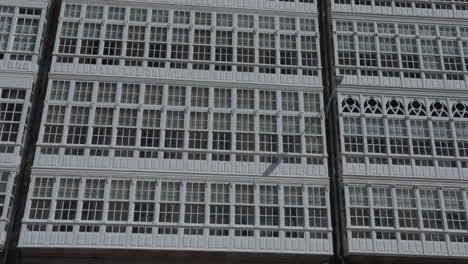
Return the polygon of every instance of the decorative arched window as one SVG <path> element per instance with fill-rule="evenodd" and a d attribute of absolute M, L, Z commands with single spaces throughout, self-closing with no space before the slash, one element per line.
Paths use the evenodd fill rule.
<path fill-rule="evenodd" d="M 424 103 L 421 100 L 417 99 L 413 99 L 408 105 L 408 109 L 409 115 L 416 116 L 426 116 L 427 114 Z"/>
<path fill-rule="evenodd" d="M 345 98 L 342 103 L 342 110 L 343 112 L 352 113 L 360 113 L 360 105 L 358 101 L 354 97 L 348 96 L 350 97 Z"/>
<path fill-rule="evenodd" d="M 430 108 L 431 116 L 436 117 L 448 117 L 448 109 L 447 105 L 442 102 L 437 100 L 430 105 Z"/>
<path fill-rule="evenodd" d="M 386 104 L 386 106 L 387 114 L 392 115 L 404 115 L 404 110 L 403 103 L 399 100 L 395 98 L 391 98 Z"/>
<path fill-rule="evenodd" d="M 382 114 L 382 105 L 379 100 L 374 97 L 369 97 L 364 103 L 364 112 L 370 114 Z"/>
<path fill-rule="evenodd" d="M 459 101 L 455 103 L 452 108 L 453 116 L 453 117 L 464 118 L 468 118 L 468 106 L 465 104 Z"/>

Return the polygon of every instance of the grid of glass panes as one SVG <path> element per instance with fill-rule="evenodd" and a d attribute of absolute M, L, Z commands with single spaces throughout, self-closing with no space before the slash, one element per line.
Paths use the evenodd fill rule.
<path fill-rule="evenodd" d="M 123 83 L 51 80 L 48 92 L 48 103 L 45 107 L 44 122 L 41 132 L 41 154 L 48 154 L 78 155 L 153 158 L 228 161 L 263 162 L 270 163 L 276 161 L 280 152 L 288 152 L 284 160 L 289 163 L 310 163 L 315 156 L 315 162 L 323 165 L 324 148 L 324 139 L 323 121 L 319 116 L 321 102 L 320 93 L 295 91 L 283 92 L 276 90 L 178 86 L 135 83 Z M 116 148 L 111 151 L 108 147 Z"/>
<path fill-rule="evenodd" d="M 452 168 L 467 168 L 468 146 L 468 102 L 457 99 L 400 97 L 350 95 L 341 97 L 340 103 L 341 119 L 343 130 L 343 149 L 345 154 L 354 154 L 365 153 L 369 158 L 369 163 L 385 165 L 389 164 L 398 165 L 433 166 Z M 365 159 L 356 159 L 351 162 L 365 163 Z"/>
<path fill-rule="evenodd" d="M 401 12 L 402 15 L 421 16 L 432 16 L 436 15 L 441 16 L 453 16 L 453 14 L 462 15 L 460 12 L 468 12 L 468 2 L 461 0 L 457 0 L 421 1 L 407 0 L 403 1 L 399 0 L 334 0 L 332 5 L 335 11 L 352 11 L 345 7 L 353 7 L 357 8 L 360 12 L 364 12 L 386 14 L 397 14 Z M 344 7 L 346 9 L 341 9 L 340 7 Z M 355 12 L 356 12 L 356 9 L 351 9 Z"/>
<path fill-rule="evenodd" d="M 15 145 L 23 143 L 25 130 L 27 132 L 27 120 L 22 120 L 23 117 L 28 114 L 29 109 L 23 105 L 30 90 L 24 89 L 0 88 L 0 153 L 13 153 L 14 151 Z"/>
<path fill-rule="evenodd" d="M 77 218 L 78 202 L 78 194 L 80 186 L 80 178 L 61 178 L 58 182 L 57 194 L 55 204 L 55 214 L 52 219 L 62 222 L 65 221 L 72 221 Z M 70 232 L 73 230 L 72 226 L 63 224 L 63 225 L 53 225 L 53 231 L 64 232 Z"/>
<path fill-rule="evenodd" d="M 176 234 L 180 231 L 185 235 L 204 235 L 204 228 L 209 228 L 209 236 L 227 236 L 231 226 L 243 227 L 231 231 L 234 236 L 254 236 L 254 230 L 263 228 L 265 232 L 259 236 L 278 237 L 279 229 L 293 229 L 330 231 L 329 223 L 328 190 L 325 186 L 254 184 L 228 184 L 221 182 L 203 182 L 152 180 L 137 179 L 133 180 L 96 178 L 83 179 L 64 177 L 35 177 L 32 182 L 32 191 L 29 195 L 27 220 L 45 220 L 51 217 L 61 223 L 54 231 L 61 232 L 68 232 L 73 230 L 81 232 L 99 232 L 99 226 L 105 226 L 104 231 L 111 232 L 153 233 L 152 227 L 160 226 L 158 234 Z M 286 217 L 282 225 L 280 217 L 283 213 Z M 78 224 L 67 223 L 68 220 L 77 220 Z M 125 229 L 128 223 L 132 224 L 133 228 Z M 51 211 L 55 212 L 55 216 L 48 216 Z M 303 199 L 308 199 L 307 206 Z M 55 210 L 51 210 L 51 206 L 55 206 Z M 275 234 L 269 233 L 274 230 Z M 184 228 L 179 230 L 179 226 Z"/>
<path fill-rule="evenodd" d="M 276 73 L 292 75 L 319 76 L 318 36 L 317 32 L 316 19 L 308 17 L 286 17 L 275 15 L 253 15 L 218 12 L 209 12 L 147 8 L 122 8 L 110 6 L 76 5 L 65 3 L 62 13 L 63 21 L 59 24 L 57 41 L 55 50 L 56 62 L 86 64 L 131 66 L 153 68 L 166 68 L 200 70 L 250 72 L 272 74 Z"/>
<path fill-rule="evenodd" d="M 33 58 L 33 53 L 38 53 L 40 41 L 39 40 L 43 26 L 41 22 L 44 18 L 41 21 L 41 16 L 45 16 L 43 10 L 39 8 L 33 8 L 5 6 L 0 6 L 0 60 L 25 61 L 31 61 Z"/>
<path fill-rule="evenodd" d="M 105 180 L 97 178 L 92 178 L 84 180 L 84 188 L 81 213 L 81 218 L 80 220 L 86 223 L 88 221 L 93 224 L 97 221 L 102 221 L 105 217 L 104 212 Z M 90 224 L 91 225 L 83 225 L 79 227 L 80 232 L 99 232 L 99 226 L 94 225 Z"/>
<path fill-rule="evenodd" d="M 0 171 L 0 216 L 6 219 L 9 219 L 12 203 L 13 205 L 15 190 L 15 178 L 14 174 L 9 171 L 3 170 L 4 171 Z"/>
<path fill-rule="evenodd" d="M 448 230 L 461 233 L 467 233 L 466 224 L 467 226 L 466 195 L 466 191 L 458 188 L 444 187 L 440 188 L 407 186 L 372 186 L 356 185 L 352 184 L 347 186 L 347 195 L 346 202 L 349 213 L 348 218 L 348 228 L 360 228 L 365 227 L 378 229 L 397 230 L 403 237 L 419 230 Z M 358 205 L 364 205 L 372 207 L 375 213 L 368 215 L 366 212 L 367 219 L 373 218 L 372 221 L 357 221 L 355 212 Z M 371 194 L 373 199 L 368 199 Z"/>
<path fill-rule="evenodd" d="M 468 26 L 423 24 L 364 21 L 358 20 L 335 20 L 335 33 L 337 63 L 340 75 L 373 76 L 395 78 L 401 78 L 445 80 L 466 80 L 468 56 Z"/>

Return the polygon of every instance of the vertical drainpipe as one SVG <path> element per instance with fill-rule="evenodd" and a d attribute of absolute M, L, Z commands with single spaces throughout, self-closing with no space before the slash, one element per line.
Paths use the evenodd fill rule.
<path fill-rule="evenodd" d="M 56 34 L 58 17 L 60 12 L 61 0 L 49 0 L 49 7 L 43 11 L 47 13 L 45 31 L 43 45 L 39 55 L 41 59 L 38 63 L 39 68 L 37 75 L 37 79 L 34 85 L 34 92 L 31 104 L 30 116 L 23 154 L 19 172 L 16 181 L 16 186 L 15 201 L 13 205 L 4 250 L 1 254 L 0 263 L 10 263 L 12 264 L 21 263 L 18 245 L 24 211 L 27 198 L 30 181 L 31 168 L 33 164 L 37 141 L 42 118 L 43 106 L 47 88 L 48 80 L 48 75 L 50 71 L 52 56 Z"/>
<path fill-rule="evenodd" d="M 331 219 L 333 230 L 333 248 L 334 256 L 330 259 L 330 263 L 341 264 L 345 264 L 344 255 L 345 238 L 344 233 L 345 232 L 344 225 L 345 221 L 343 197 L 343 188 L 341 182 L 342 167 L 341 160 L 340 140 L 338 112 L 336 98 L 337 81 L 336 74 L 332 19 L 331 12 L 331 2 L 334 0 L 317 0 L 320 40 L 320 46 L 322 67 L 323 91 L 324 112 L 328 160 L 328 168 L 330 183 L 330 201 Z"/>

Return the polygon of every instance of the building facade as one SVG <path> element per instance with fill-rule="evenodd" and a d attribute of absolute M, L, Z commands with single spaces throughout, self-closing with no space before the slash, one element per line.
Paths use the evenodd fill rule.
<path fill-rule="evenodd" d="M 343 171 L 342 182 L 345 194 L 346 254 L 350 255 L 449 256 L 467 257 L 468 251 L 467 215 L 468 139 L 468 97 L 466 91 L 468 84 L 467 68 L 468 64 L 468 3 L 464 1 L 395 1 L 367 0 L 363 1 L 335 0 L 333 4 L 333 15 L 336 62 L 338 74 L 345 76 L 343 82 L 338 88 L 338 99 Z"/>
<path fill-rule="evenodd" d="M 0 244 L 6 237 L 14 203 L 23 217 L 13 222 L 20 236 L 12 240 L 8 263 L 154 263 L 278 263 L 384 263 L 409 262 L 463 263 L 468 256 L 468 19 L 468 0 L 250 0 L 234 1 L 212 0 L 64 0 L 60 1 L 0 0 Z M 27 119 L 33 101 L 43 108 L 39 126 Z M 15 176 L 21 171 L 29 178 L 21 181 L 20 196 L 25 202 L 15 202 Z M 28 129 L 38 135 L 35 147 L 24 147 Z M 43 36 L 46 24 L 57 25 L 55 38 Z M 38 71 L 48 73 L 47 80 L 36 86 Z M 28 156 L 35 156 L 31 165 L 23 160 L 25 148 Z M 41 57 L 51 58 L 51 62 L 38 67 Z M 42 52 L 41 46 L 54 46 Z"/>
<path fill-rule="evenodd" d="M 0 134 L 0 252 L 3 248 L 9 227 L 12 206 L 15 200 L 14 193 L 15 193 L 16 177 L 19 171 L 28 127 L 31 98 L 34 94 L 34 90 L 40 58 L 41 45 L 43 38 L 43 30 L 46 24 L 47 1 L 18 0 L 12 1 L 0 1 Z"/>
<path fill-rule="evenodd" d="M 107 1 L 67 0 L 62 3 L 48 86 L 19 244 L 20 249 L 54 248 L 138 249 L 247 252 L 268 252 L 325 255 L 333 254 L 324 120 L 321 111 L 323 107 L 317 8 L 316 1 Z"/>

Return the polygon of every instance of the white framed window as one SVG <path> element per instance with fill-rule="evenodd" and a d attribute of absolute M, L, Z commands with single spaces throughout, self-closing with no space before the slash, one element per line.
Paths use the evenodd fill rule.
<path fill-rule="evenodd" d="M 134 222 L 154 222 L 154 213 L 155 185 L 155 181 L 144 180 L 146 181 L 137 181 L 135 189 L 135 203 L 133 219 Z"/>
<path fill-rule="evenodd" d="M 229 184 L 217 183 L 211 183 L 210 214 L 210 224 L 225 225 L 230 224 L 230 188 Z"/>
<path fill-rule="evenodd" d="M 52 198 L 52 193 L 54 185 L 55 179 L 51 177 L 35 177 L 34 180 L 34 184 L 33 191 L 31 197 L 31 201 L 29 215 L 29 219 L 48 219 L 50 214 Z"/>
<path fill-rule="evenodd" d="M 303 186 L 283 186 L 284 198 L 284 222 L 285 226 L 297 227 L 301 227 L 305 225 L 304 212 L 304 208 L 302 208 L 303 202 Z"/>
<path fill-rule="evenodd" d="M 102 19 L 103 17 L 103 10 L 104 10 L 103 6 L 97 6 L 87 5 L 86 8 L 86 13 L 85 18 L 90 19 Z"/>
<path fill-rule="evenodd" d="M 367 187 L 363 186 L 348 186 L 348 198 L 350 214 L 349 218 L 351 226 L 370 226 L 369 198 Z"/>
<path fill-rule="evenodd" d="M 319 228 L 325 228 L 329 225 L 328 221 L 328 217 L 326 191 L 324 187 L 308 187 L 308 192 L 309 216 L 308 214 L 309 220 L 309 226 Z"/>
<path fill-rule="evenodd" d="M 105 186 L 105 179 L 86 179 L 85 186 L 84 195 L 82 204 L 81 221 L 99 221 L 103 219 L 104 192 Z"/>
<path fill-rule="evenodd" d="M 258 223 L 262 226 L 279 226 L 279 195 L 278 186 L 268 185 L 260 185 L 260 192 L 259 190 L 260 198 L 260 207 L 259 211 L 260 223 Z"/>
<path fill-rule="evenodd" d="M 107 221 L 115 221 L 120 222 L 127 221 L 129 214 L 129 199 L 131 180 L 111 180 L 110 193 L 107 216 Z"/>
<path fill-rule="evenodd" d="M 439 195 L 438 190 L 432 189 L 423 189 L 419 190 L 421 202 L 422 213 L 423 223 L 423 227 L 427 229 L 443 229 L 443 224 L 442 213 Z"/>
<path fill-rule="evenodd" d="M 180 216 L 180 182 L 162 182 L 161 184 L 160 205 L 159 222 L 164 223 L 178 223 Z"/>
<path fill-rule="evenodd" d="M 55 215 L 54 220 L 75 220 L 77 211 L 78 197 L 79 184 L 80 180 L 75 178 L 76 179 L 70 178 L 61 178 L 59 182 L 57 199 L 56 204 Z"/>
<path fill-rule="evenodd" d="M 255 225 L 255 212 L 253 202 L 254 204 L 254 186 L 247 184 L 236 184 L 235 187 L 235 225 Z"/>

